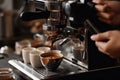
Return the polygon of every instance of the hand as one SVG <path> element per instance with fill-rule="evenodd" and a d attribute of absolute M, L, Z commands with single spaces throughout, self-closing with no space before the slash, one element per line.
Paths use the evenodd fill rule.
<path fill-rule="evenodd" d="M 108 31 L 103 33 L 95 34 L 97 35 L 92 35 L 91 38 L 94 42 L 95 40 L 95 43 L 98 48 L 98 50 L 108 55 L 113 58 L 115 58 L 120 57 L 120 31 L 116 30 L 112 31 Z"/>
<path fill-rule="evenodd" d="M 100 20 L 109 24 L 117 26 L 120 26 L 120 1 L 115 1 L 111 0 L 113 1 L 107 0 L 93 0 L 94 3 L 96 3 L 95 8 L 96 8 L 98 12 L 97 16 L 98 15 Z"/>

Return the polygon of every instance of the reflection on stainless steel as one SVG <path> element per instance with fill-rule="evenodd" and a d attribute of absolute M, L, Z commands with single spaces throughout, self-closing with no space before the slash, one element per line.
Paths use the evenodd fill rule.
<path fill-rule="evenodd" d="M 105 55 L 97 54 L 99 53 L 96 48 L 96 47 L 93 43 L 89 38 L 90 38 L 91 33 L 90 34 L 87 32 L 92 32 L 98 33 L 99 31 L 88 19 L 89 18 L 91 18 L 88 13 L 94 6 L 94 4 L 93 3 L 89 4 L 86 2 L 85 4 L 83 0 L 81 0 L 81 2 L 78 0 L 72 0 L 74 1 L 68 0 L 57 0 L 59 1 L 51 0 L 37 0 L 36 5 L 38 10 L 41 9 L 41 6 L 44 6 L 42 11 L 49 15 L 45 15 L 43 12 L 42 15 L 36 11 L 35 14 L 33 11 L 32 17 L 33 18 L 29 17 L 31 15 L 31 11 L 28 16 L 23 16 L 23 15 L 21 16 L 25 18 L 22 20 L 27 20 L 27 21 L 31 20 L 44 18 L 46 22 L 43 25 L 43 34 L 47 35 L 47 36 L 51 42 L 52 45 L 52 42 L 54 47 L 55 45 L 55 49 L 61 50 L 64 57 L 64 58 L 57 70 L 53 71 L 49 71 L 47 75 L 48 77 L 51 76 L 65 76 L 70 74 L 74 74 L 84 72 L 86 72 L 91 69 L 98 68 L 106 66 L 106 63 L 109 67 L 109 61 L 108 56 L 106 59 L 106 55 L 104 59 L 104 56 Z M 9 63 L 10 64 L 31 78 L 35 80 L 45 79 L 44 78 L 46 73 L 45 72 L 45 68 L 37 68 L 33 69 L 29 64 L 27 65 L 20 61 L 14 60 L 10 60 Z M 84 23 L 87 18 L 87 24 L 86 26 L 85 23 Z M 39 37 L 38 39 L 42 38 L 39 36 L 38 36 Z M 59 36 L 63 36 L 61 37 L 59 39 Z M 91 31 L 90 30 L 91 28 L 93 30 Z M 43 4 L 43 5 L 41 4 L 42 2 Z M 108 60 L 108 61 L 106 60 L 107 58 Z M 67 23 L 65 22 L 68 21 Z M 56 40 L 58 41 L 53 41 Z M 91 44 L 92 42 L 92 46 Z"/>
<path fill-rule="evenodd" d="M 87 57 L 87 53 L 84 51 L 86 50 L 81 48 L 83 47 L 78 48 L 79 50 L 80 51 L 76 53 L 74 50 L 75 43 L 74 42 L 72 37 L 72 39 L 70 38 L 63 38 L 65 39 L 61 39 L 55 42 L 54 41 L 54 45 L 56 45 L 56 49 L 58 49 L 62 51 L 64 55 L 65 58 L 72 62 L 78 64 L 76 65 L 80 65 L 87 69 L 88 68 L 87 59 L 88 61 Z M 80 42 L 80 46 L 86 47 L 85 46 L 85 44 L 83 44 L 85 42 L 82 42 L 82 44 Z M 78 41 L 77 44 L 78 46 Z"/>
<path fill-rule="evenodd" d="M 63 46 L 65 44 L 71 40 L 68 38 L 63 38 L 65 39 L 61 40 L 62 41 L 58 43 L 58 49 L 60 49 L 60 51 Z"/>
<path fill-rule="evenodd" d="M 45 78 L 46 76 L 45 77 L 46 73 L 45 75 L 45 69 L 43 68 L 38 68 L 34 69 L 30 66 L 32 65 L 27 65 L 21 62 L 22 61 L 13 60 L 9 60 L 9 64 L 21 71 L 21 72 L 25 74 L 29 77 L 34 80 L 40 80 Z M 55 76 L 59 75 L 63 76 L 76 73 L 81 73 L 79 72 L 83 73 L 81 72 L 87 72 L 88 70 L 82 67 L 75 64 L 74 64 L 66 59 L 63 59 L 62 63 L 60 65 L 56 71 L 50 71 L 48 72 L 48 76 Z"/>

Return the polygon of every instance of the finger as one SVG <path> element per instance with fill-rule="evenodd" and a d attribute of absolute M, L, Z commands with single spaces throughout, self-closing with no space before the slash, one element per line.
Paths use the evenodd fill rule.
<path fill-rule="evenodd" d="M 104 0 L 93 0 L 92 2 L 96 3 L 97 4 L 104 4 Z"/>
<path fill-rule="evenodd" d="M 114 21 L 114 17 L 112 13 L 111 14 L 107 14 L 107 13 L 101 13 L 101 14 L 98 14 L 99 17 L 99 20 L 100 20 L 106 23 L 114 25 L 115 22 L 118 22 L 116 20 Z M 114 23 L 113 22 L 114 22 Z"/>
<path fill-rule="evenodd" d="M 105 54 L 111 57 L 111 58 L 115 58 L 119 56 L 117 55 L 113 55 L 108 52 L 107 52 L 100 48 L 97 49 L 104 54 Z"/>
<path fill-rule="evenodd" d="M 103 49 L 99 48 L 97 49 L 104 54 L 105 54 L 109 56 L 111 55 L 109 53 L 104 51 Z"/>
<path fill-rule="evenodd" d="M 95 8 L 100 12 L 106 12 L 110 11 L 108 6 L 106 5 L 95 5 Z"/>
<path fill-rule="evenodd" d="M 99 17 L 100 18 L 111 20 L 113 18 L 113 14 L 112 13 L 108 13 L 102 12 L 97 14 Z"/>
<path fill-rule="evenodd" d="M 95 41 L 104 41 L 109 39 L 107 32 L 103 32 L 105 33 L 101 33 L 94 35 L 93 34 L 90 38 Z"/>
<path fill-rule="evenodd" d="M 102 48 L 98 47 L 98 50 L 103 53 L 106 54 L 106 53 Z"/>
<path fill-rule="evenodd" d="M 107 51 L 106 48 L 106 42 L 95 42 L 96 46 L 97 46 L 99 51 L 105 54 L 110 55 Z"/>
<path fill-rule="evenodd" d="M 105 44 L 107 44 L 105 42 L 97 41 L 95 43 L 97 47 L 101 49 L 102 50 L 104 50 L 106 46 Z"/>
<path fill-rule="evenodd" d="M 111 21 L 113 20 L 102 18 L 100 18 L 98 19 L 106 23 L 113 25 L 116 25 Z"/>

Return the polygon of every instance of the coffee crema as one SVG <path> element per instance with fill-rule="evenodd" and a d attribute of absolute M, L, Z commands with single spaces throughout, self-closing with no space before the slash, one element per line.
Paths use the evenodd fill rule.
<path fill-rule="evenodd" d="M 47 64 L 50 60 L 54 59 L 52 60 L 61 58 L 63 57 L 59 55 L 55 55 L 51 53 L 48 53 L 48 55 L 46 54 L 41 56 L 44 57 L 42 59 L 44 64 Z"/>

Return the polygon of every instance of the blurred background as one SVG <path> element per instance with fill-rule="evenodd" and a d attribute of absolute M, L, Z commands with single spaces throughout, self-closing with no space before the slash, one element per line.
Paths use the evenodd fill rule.
<path fill-rule="evenodd" d="M 39 33 L 41 31 L 41 27 L 44 21 L 42 20 L 36 20 L 28 21 L 26 22 L 21 20 L 20 18 L 20 14 L 23 12 L 31 11 L 35 11 L 35 8 L 33 2 L 35 0 L 0 0 L 0 46 L 7 44 L 10 42 L 10 44 L 12 44 L 11 41 L 15 41 L 15 40 L 25 36 L 25 37 L 27 36 L 31 36 L 36 33 Z M 27 3 L 28 2 L 30 3 Z"/>

